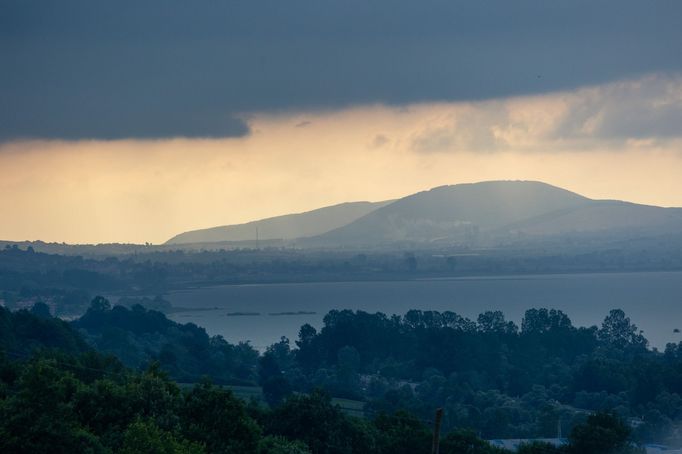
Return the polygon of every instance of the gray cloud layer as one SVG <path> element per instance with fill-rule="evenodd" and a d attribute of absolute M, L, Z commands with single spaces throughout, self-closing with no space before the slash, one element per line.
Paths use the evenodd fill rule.
<path fill-rule="evenodd" d="M 586 90 L 573 100 L 570 111 L 557 127 L 555 133 L 558 138 L 593 137 L 607 139 L 659 139 L 682 137 L 682 78 L 647 77 L 640 80 L 609 84 L 596 88 Z"/>
<path fill-rule="evenodd" d="M 141 138 L 178 136 L 197 137 L 238 136 L 249 132 L 240 115 L 267 110 L 334 108 L 364 103 L 400 104 L 421 101 L 474 100 L 566 89 L 654 72 L 678 72 L 682 70 L 682 2 L 671 0 L 558 1 L 350 0 L 187 1 L 179 0 L 132 1 L 64 0 L 58 1 L 0 0 L 0 140 L 28 137 L 49 138 Z"/>
<path fill-rule="evenodd" d="M 607 141 L 613 147 L 623 147 L 633 141 L 655 145 L 682 138 L 682 77 L 650 76 L 539 96 L 499 99 L 479 103 L 451 104 L 423 130 L 413 134 L 410 140 L 411 150 L 425 152 L 529 150 L 549 151 L 603 148 Z"/>

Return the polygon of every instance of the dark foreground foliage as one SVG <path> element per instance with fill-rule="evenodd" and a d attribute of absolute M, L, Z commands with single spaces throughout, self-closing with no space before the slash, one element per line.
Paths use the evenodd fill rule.
<path fill-rule="evenodd" d="M 348 416 L 332 403 L 328 395 L 318 391 L 290 397 L 273 410 L 244 403 L 227 390 L 205 381 L 183 392 L 157 366 L 139 374 L 123 368 L 114 360 L 91 354 L 76 356 L 43 354 L 26 361 L 12 361 L 0 355 L 0 452 L 25 453 L 53 452 L 124 453 L 350 454 L 355 453 L 428 454 L 431 448 L 430 429 L 422 421 L 404 412 L 364 419 Z M 567 447 L 550 451 L 523 451 L 594 454 L 632 452 L 627 442 L 629 430 L 619 418 L 609 414 L 597 414 L 575 428 Z M 470 431 L 456 430 L 443 437 L 441 450 L 443 454 L 500 454 L 506 451 L 491 446 Z"/>
<path fill-rule="evenodd" d="M 574 327 L 567 315 L 558 310 L 530 309 L 525 314 L 520 327 L 506 320 L 501 312 L 483 312 L 475 322 L 451 312 L 411 311 L 401 317 L 350 311 L 333 311 L 328 314 L 320 331 L 308 325 L 302 327 L 294 349 L 285 340 L 270 347 L 260 361 L 272 363 L 268 368 L 287 378 L 294 389 L 303 391 L 322 386 L 334 395 L 369 401 L 369 411 L 390 413 L 400 410 L 407 410 L 423 419 L 431 417 L 434 408 L 445 407 L 445 428 L 468 427 L 486 438 L 521 438 L 556 437 L 559 430 L 565 434 L 594 411 L 613 411 L 637 427 L 636 435 L 640 441 L 680 443 L 678 428 L 682 419 L 682 344 L 669 344 L 662 353 L 648 347 L 648 342 L 622 310 L 612 310 L 599 327 Z"/>
<path fill-rule="evenodd" d="M 523 452 L 631 452 L 630 441 L 673 440 L 682 405 L 682 346 L 670 344 L 664 354 L 648 349 L 646 341 L 622 311 L 612 310 L 600 328 L 576 328 L 561 311 L 529 310 L 520 329 L 497 312 L 484 313 L 474 322 L 449 313 L 411 311 L 403 317 L 345 311 L 330 312 L 320 333 L 310 326 L 302 327 L 295 349 L 284 338 L 260 356 L 246 345 L 232 346 L 220 338 L 209 338 L 201 327 L 173 323 L 160 313 L 139 308 L 112 308 L 104 298 L 95 298 L 86 316 L 71 324 L 53 318 L 39 306 L 30 311 L 13 312 L 0 308 L 0 342 L 1 452 L 39 452 L 49 445 L 52 452 L 66 452 L 79 445 L 93 452 L 130 451 L 135 444 L 145 452 L 215 452 L 430 453 L 431 421 L 435 407 L 444 407 L 442 452 L 499 453 L 481 439 L 554 437 L 558 430 L 571 434 L 569 447 L 557 448 L 539 443 L 526 445 Z M 228 391 L 204 382 L 182 391 L 175 383 L 189 369 L 188 378 L 206 374 L 226 383 L 241 376 L 260 383 L 270 409 L 252 403 L 247 406 Z M 326 393 L 368 402 L 353 418 L 332 404 Z"/>

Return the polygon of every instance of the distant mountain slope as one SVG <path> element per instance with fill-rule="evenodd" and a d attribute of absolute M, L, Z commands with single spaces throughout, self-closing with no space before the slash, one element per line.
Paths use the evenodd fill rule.
<path fill-rule="evenodd" d="M 607 200 L 591 200 L 589 204 L 572 209 L 556 211 L 537 218 L 532 218 L 516 225 L 505 226 L 507 230 L 514 230 L 533 235 L 551 235 L 580 232 L 592 232 L 626 230 L 653 235 L 672 233 L 682 233 L 682 208 L 665 208 L 619 201 Z"/>
<path fill-rule="evenodd" d="M 507 237 L 553 235 L 580 232 L 630 231 L 639 233 L 656 234 L 682 232 L 682 210 L 639 205 L 625 202 L 593 200 L 544 183 L 528 181 L 495 181 L 439 187 L 400 199 L 349 224 L 312 239 L 308 243 L 312 245 L 371 245 L 395 243 L 487 243 Z"/>
<path fill-rule="evenodd" d="M 232 225 L 196 230 L 182 233 L 172 238 L 165 243 L 170 245 L 177 244 L 250 241 L 256 240 L 257 232 L 259 240 L 287 240 L 319 235 L 352 222 L 373 211 L 392 202 L 390 201 L 382 202 L 351 202 L 322 208 L 302 213 L 279 216 L 237 225 Z"/>
<path fill-rule="evenodd" d="M 443 239 L 461 239 L 553 211 L 571 209 L 589 204 L 590 200 L 574 193 L 539 182 L 511 182 L 496 181 L 439 187 L 406 197 L 365 216 L 350 224 L 320 236 L 321 240 L 336 243 L 423 241 Z"/>
<path fill-rule="evenodd" d="M 256 228 L 260 240 L 296 240 L 297 245 L 303 247 L 371 247 L 404 244 L 465 245 L 492 246 L 549 237 L 558 239 L 567 234 L 598 235 L 603 239 L 618 236 L 619 240 L 670 234 L 682 234 L 682 209 L 657 207 L 612 200 L 593 200 L 575 193 L 544 183 L 531 181 L 491 181 L 478 183 L 443 186 L 411 195 L 397 200 L 377 203 L 362 202 L 348 203 L 319 209 L 304 213 L 275 217 L 245 224 L 204 229 L 180 234 L 165 243 L 171 245 L 201 243 L 252 241 L 256 239 Z"/>

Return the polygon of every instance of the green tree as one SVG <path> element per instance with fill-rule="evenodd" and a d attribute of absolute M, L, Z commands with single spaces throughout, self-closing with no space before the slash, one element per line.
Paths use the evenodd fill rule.
<path fill-rule="evenodd" d="M 202 445 L 183 439 L 178 439 L 170 433 L 162 430 L 151 421 L 138 419 L 131 423 L 128 427 L 123 435 L 123 444 L 119 454 L 137 454 L 141 453 L 150 454 L 202 454 L 206 452 Z"/>
<path fill-rule="evenodd" d="M 237 454 L 255 452 L 260 436 L 260 429 L 254 420 L 247 415 L 244 404 L 233 395 L 231 391 L 215 387 L 208 380 L 194 386 L 185 396 L 184 404 L 180 412 L 180 419 L 183 435 L 188 438 L 204 444 L 208 452 L 214 453 Z"/>
<path fill-rule="evenodd" d="M 630 429 L 621 418 L 612 413 L 599 412 L 589 416 L 586 422 L 575 426 L 571 432 L 569 439 L 570 452 L 577 454 L 616 454 L 637 453 L 641 451 L 636 448 L 632 448 L 629 443 Z"/>
<path fill-rule="evenodd" d="M 49 306 L 43 302 L 39 301 L 34 304 L 31 309 L 31 313 L 39 318 L 48 319 L 52 318 L 52 314 L 51 314 Z"/>
<path fill-rule="evenodd" d="M 71 453 L 75 452 L 94 453 L 104 452 L 104 448 L 97 437 L 80 425 L 72 405 L 72 399 L 81 385 L 72 374 L 61 371 L 55 367 L 54 362 L 42 359 L 25 366 L 17 384 L 18 392 L 0 403 L 0 452 L 21 454 L 41 452 L 60 453 Z"/>
<path fill-rule="evenodd" d="M 415 416 L 403 411 L 399 411 L 392 415 L 380 414 L 373 422 L 379 433 L 378 446 L 378 453 L 383 454 L 417 454 L 421 453 L 426 454 L 430 452 L 432 437 L 429 429 L 420 421 Z"/>
<path fill-rule="evenodd" d="M 518 331 L 518 327 L 512 322 L 506 322 L 504 315 L 501 311 L 487 311 L 480 314 L 477 319 L 479 328 L 482 332 L 502 334 L 509 333 L 515 333 Z"/>
<path fill-rule="evenodd" d="M 371 452 L 375 450 L 372 437 L 367 426 L 353 421 L 341 412 L 337 406 L 332 405 L 330 396 L 317 390 L 309 395 L 293 395 L 271 413 L 267 426 L 268 430 L 271 434 L 283 436 L 292 440 L 301 440 L 309 447 L 313 454 L 338 454 L 356 452 Z"/>
<path fill-rule="evenodd" d="M 559 310 L 542 308 L 540 309 L 530 309 L 526 311 L 522 322 L 521 329 L 524 334 L 540 334 L 554 330 L 566 330 L 572 328 L 572 323 L 568 316 Z"/>
<path fill-rule="evenodd" d="M 615 309 L 610 311 L 609 315 L 605 318 L 598 333 L 600 340 L 616 348 L 623 349 L 628 348 L 645 349 L 647 345 L 647 341 L 638 329 L 630 320 L 621 309 Z"/>
<path fill-rule="evenodd" d="M 278 405 L 288 396 L 292 394 L 292 388 L 287 379 L 280 375 L 278 376 L 273 376 L 266 379 L 261 385 L 264 398 L 270 407 L 274 407 Z"/>
<path fill-rule="evenodd" d="M 111 303 L 105 298 L 101 296 L 96 296 L 91 302 L 89 310 L 96 312 L 103 312 L 107 311 L 111 309 Z"/>
<path fill-rule="evenodd" d="M 284 398 L 292 393 L 291 385 L 283 375 L 284 371 L 280 367 L 280 361 L 277 356 L 287 356 L 288 345 L 281 342 L 270 348 L 261 358 L 259 362 L 259 383 L 261 384 L 266 402 L 272 407 L 278 405 Z M 279 345 L 279 348 L 274 347 Z"/>

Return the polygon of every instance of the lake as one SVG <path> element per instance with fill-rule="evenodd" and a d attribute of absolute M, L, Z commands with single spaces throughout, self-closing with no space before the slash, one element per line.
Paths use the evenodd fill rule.
<path fill-rule="evenodd" d="M 475 320 L 478 314 L 487 310 L 502 310 L 507 318 L 519 324 L 526 309 L 542 307 L 560 309 L 568 315 L 576 326 L 598 325 L 612 308 L 621 308 L 644 333 L 654 347 L 663 348 L 667 342 L 679 342 L 682 338 L 674 329 L 682 327 L 682 272 L 647 272 L 642 273 L 574 274 L 477 277 L 399 281 L 231 285 L 200 288 L 169 293 L 166 297 L 174 306 L 192 308 L 215 307 L 219 309 L 173 313 L 169 318 L 181 323 L 191 322 L 203 327 L 212 335 L 221 335 L 230 342 L 247 341 L 260 350 L 285 336 L 294 341 L 302 324 L 309 323 L 319 329 L 325 314 L 332 309 L 349 309 L 390 314 L 403 314 L 410 309 L 452 311 Z M 238 315 L 248 313 L 261 315 Z"/>

